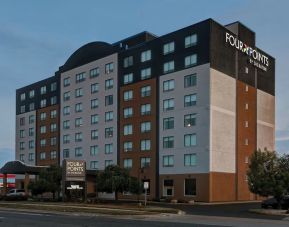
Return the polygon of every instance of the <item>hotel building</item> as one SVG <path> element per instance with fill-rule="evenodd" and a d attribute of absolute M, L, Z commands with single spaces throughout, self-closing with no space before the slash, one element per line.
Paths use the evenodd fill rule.
<path fill-rule="evenodd" d="M 254 200 L 258 198 L 249 192 L 246 173 L 250 156 L 255 149 L 275 149 L 275 59 L 268 54 L 256 47 L 256 34 L 241 23 L 237 22 L 224 26 L 211 19 L 209 19 L 159 37 L 146 31 L 112 44 L 101 42 L 93 42 L 85 45 L 73 53 L 63 66 L 51 78 L 17 90 L 16 95 L 16 159 L 31 164 L 41 165 L 60 164 L 65 158 L 85 160 L 88 170 L 102 170 L 108 165 L 117 164 L 124 168 L 129 168 L 130 174 L 145 182 L 149 182 L 148 199 L 168 198 L 187 201 L 191 200 L 211 202 L 221 201 Z M 135 198 L 128 193 L 124 193 L 121 198 Z M 46 93 L 42 93 L 43 86 L 46 86 Z M 29 134 L 32 127 L 35 133 Z M 33 90 L 35 95 L 29 96 Z M 89 187 L 90 193 L 94 187 Z"/>

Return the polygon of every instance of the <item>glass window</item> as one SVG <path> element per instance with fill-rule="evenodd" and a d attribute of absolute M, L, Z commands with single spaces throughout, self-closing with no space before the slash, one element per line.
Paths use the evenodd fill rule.
<path fill-rule="evenodd" d="M 128 73 L 130 74 L 125 74 L 124 77 L 124 84 L 128 84 L 133 82 L 133 73 Z"/>
<path fill-rule="evenodd" d="M 97 93 L 99 90 L 99 84 L 97 83 L 93 83 L 95 84 L 91 84 L 91 91 L 92 95 L 93 93 Z"/>
<path fill-rule="evenodd" d="M 151 50 L 145 50 L 147 51 L 143 51 L 141 54 L 141 62 L 143 62 L 151 60 Z"/>
<path fill-rule="evenodd" d="M 164 130 L 173 129 L 174 127 L 174 117 L 170 117 L 168 118 L 164 118 L 163 121 L 163 128 Z"/>
<path fill-rule="evenodd" d="M 109 154 L 113 153 L 113 144 L 112 143 L 110 144 L 105 144 L 105 154 Z"/>
<path fill-rule="evenodd" d="M 141 168 L 145 168 L 150 166 L 150 160 L 152 160 L 148 157 L 141 157 L 141 161 L 140 159 L 141 164 Z"/>
<path fill-rule="evenodd" d="M 46 133 L 46 126 L 41 126 L 40 129 L 40 133 L 42 134 Z"/>
<path fill-rule="evenodd" d="M 196 134 L 188 134 L 184 135 L 184 146 L 187 147 L 196 146 Z"/>
<path fill-rule="evenodd" d="M 112 121 L 113 119 L 113 111 L 108 111 L 110 112 L 105 112 L 105 122 Z"/>
<path fill-rule="evenodd" d="M 150 96 L 151 92 L 151 86 L 145 86 L 141 88 L 141 97 L 146 97 Z"/>
<path fill-rule="evenodd" d="M 70 143 L 70 135 L 68 134 L 64 135 L 63 136 L 63 143 L 66 144 Z"/>
<path fill-rule="evenodd" d="M 83 95 L 83 89 L 81 88 L 79 88 L 75 90 L 75 97 L 77 98 L 78 97 L 82 97 Z"/>
<path fill-rule="evenodd" d="M 35 116 L 33 115 L 29 115 L 29 124 L 31 124 L 35 122 Z M 23 117 L 23 119 L 24 119 L 24 118 Z M 21 122 L 21 119 L 20 120 Z M 22 124 L 21 123 L 21 125 L 22 125 Z"/>
<path fill-rule="evenodd" d="M 131 90 L 127 90 L 129 91 L 124 91 L 123 95 L 124 101 L 132 100 L 133 98 L 133 91 Z"/>
<path fill-rule="evenodd" d="M 107 95 L 109 96 L 105 96 L 105 106 L 108 106 L 113 104 L 113 95 Z"/>
<path fill-rule="evenodd" d="M 24 138 L 25 136 L 25 130 L 20 130 L 20 138 Z"/>
<path fill-rule="evenodd" d="M 34 136 L 34 131 L 35 133 L 34 128 L 29 128 L 29 134 L 30 138 L 32 136 Z"/>
<path fill-rule="evenodd" d="M 164 81 L 163 84 L 163 91 L 170 91 L 174 90 L 175 84 L 175 83 L 174 79 L 172 79 L 170 80 Z"/>
<path fill-rule="evenodd" d="M 95 68 L 90 70 L 90 78 L 95 78 L 95 77 L 99 76 L 100 72 L 98 67 Z"/>
<path fill-rule="evenodd" d="M 78 117 L 80 118 L 76 118 L 75 121 L 75 127 L 81 127 L 83 125 L 83 121 L 82 117 Z"/>
<path fill-rule="evenodd" d="M 75 112 L 82 112 L 83 111 L 83 107 L 82 103 L 78 103 L 76 104 L 75 105 Z"/>
<path fill-rule="evenodd" d="M 99 150 L 97 145 L 93 145 L 95 146 L 90 146 L 90 155 L 92 156 L 96 156 L 98 154 Z"/>
<path fill-rule="evenodd" d="M 51 92 L 58 90 L 57 89 L 57 82 L 53 82 L 51 85 L 51 90 L 50 88 Z"/>
<path fill-rule="evenodd" d="M 197 64 L 197 54 L 195 54 L 185 57 L 185 67 L 188 67 L 193 66 Z"/>
<path fill-rule="evenodd" d="M 141 72 L 141 78 L 142 80 L 146 79 L 151 78 L 151 68 L 150 67 L 148 68 L 142 69 Z"/>
<path fill-rule="evenodd" d="M 34 153 L 29 153 L 28 161 L 34 161 L 34 157 L 35 157 Z"/>
<path fill-rule="evenodd" d="M 83 153 L 83 151 L 82 147 L 78 147 L 76 148 L 75 149 L 75 157 L 82 157 Z"/>
<path fill-rule="evenodd" d="M 46 99 L 42 99 L 40 102 L 40 106 L 41 108 L 46 107 L 47 103 Z"/>
<path fill-rule="evenodd" d="M 124 125 L 124 135 L 132 135 L 133 131 L 133 127 L 132 124 L 127 124 L 129 125 Z"/>
<path fill-rule="evenodd" d="M 105 73 L 108 74 L 112 72 L 113 72 L 114 68 L 114 64 L 112 62 L 105 65 Z"/>
<path fill-rule="evenodd" d="M 24 162 L 24 159 L 25 155 L 24 154 L 20 154 L 20 159 L 19 157 L 20 161 Z"/>
<path fill-rule="evenodd" d="M 46 86 L 42 86 L 40 89 L 40 91 L 41 95 L 46 94 L 47 90 Z"/>
<path fill-rule="evenodd" d="M 70 156 L 70 150 L 68 149 L 63 149 L 63 158 L 69 158 Z"/>
<path fill-rule="evenodd" d="M 98 161 L 90 161 L 90 169 L 98 169 Z"/>
<path fill-rule="evenodd" d="M 147 151 L 151 150 L 151 140 L 147 139 L 143 140 L 141 140 L 141 151 Z"/>
<path fill-rule="evenodd" d="M 172 136 L 168 136 L 170 137 L 163 137 L 163 148 L 173 148 L 174 146 L 174 137 Z"/>
<path fill-rule="evenodd" d="M 53 160 L 57 158 L 57 152 L 55 151 L 51 151 L 50 154 L 50 158 Z"/>
<path fill-rule="evenodd" d="M 99 104 L 98 99 L 94 99 L 92 100 L 91 101 L 91 109 L 93 109 L 97 108 Z"/>
<path fill-rule="evenodd" d="M 20 112 L 23 113 L 25 112 L 25 105 L 22 105 L 20 108 Z"/>
<path fill-rule="evenodd" d="M 105 160 L 105 167 L 112 165 L 113 165 L 113 160 Z"/>
<path fill-rule="evenodd" d="M 50 115 L 50 117 L 51 119 L 56 118 L 57 114 L 57 110 L 51 110 Z"/>
<path fill-rule="evenodd" d="M 190 179 L 185 179 L 185 196 L 195 196 L 196 194 L 196 179 L 192 178 L 188 178 Z"/>
<path fill-rule="evenodd" d="M 70 106 L 65 106 L 63 109 L 63 115 L 69 115 L 70 113 Z"/>
<path fill-rule="evenodd" d="M 192 75 L 188 75 L 184 77 L 184 86 L 185 88 L 188 87 L 196 86 L 197 82 L 197 79 L 196 74 L 190 74 Z"/>
<path fill-rule="evenodd" d="M 141 105 L 141 114 L 142 116 L 146 115 L 150 115 L 151 113 L 151 104 L 145 104 Z"/>
<path fill-rule="evenodd" d="M 133 116 L 133 108 L 131 107 L 127 107 L 129 108 L 124 108 L 123 111 L 124 118 L 129 118 Z"/>
<path fill-rule="evenodd" d="M 70 77 L 67 77 L 63 79 L 63 83 L 64 87 L 66 87 L 70 85 Z"/>
<path fill-rule="evenodd" d="M 33 111 L 35 108 L 35 107 L 34 103 L 30 103 L 29 106 L 29 111 Z M 52 102 L 51 104 L 53 105 Z M 54 102 L 54 104 L 55 104 L 55 103 Z"/>
<path fill-rule="evenodd" d="M 24 101 L 26 97 L 25 93 L 22 93 L 20 96 L 20 100 L 23 101 Z"/>
<path fill-rule="evenodd" d="M 78 83 L 84 81 L 85 81 L 86 75 L 86 73 L 85 72 L 81 72 L 83 73 L 76 74 L 76 83 Z"/>
<path fill-rule="evenodd" d="M 40 160 L 45 160 L 46 158 L 46 153 L 44 152 L 40 152 Z"/>
<path fill-rule="evenodd" d="M 193 114 L 188 114 L 184 116 L 184 127 L 188 127 L 195 126 L 196 124 L 196 115 L 195 113 Z"/>
<path fill-rule="evenodd" d="M 174 108 L 174 99 L 173 98 L 171 99 L 167 99 L 163 101 L 163 110 L 166 111 L 173 110 Z"/>
<path fill-rule="evenodd" d="M 196 164 L 196 154 L 185 154 L 184 157 L 184 166 L 195 166 Z"/>
<path fill-rule="evenodd" d="M 112 79 L 107 79 L 109 80 L 105 80 L 105 90 L 108 90 L 113 88 L 114 80 Z"/>
<path fill-rule="evenodd" d="M 70 100 L 70 91 L 63 93 L 63 100 L 66 101 Z"/>
<path fill-rule="evenodd" d="M 35 97 L 35 92 L 36 91 L 32 90 L 29 92 L 29 97 L 31 98 Z"/>
<path fill-rule="evenodd" d="M 163 73 L 166 73 L 173 72 L 175 68 L 174 61 L 172 61 L 164 63 L 163 68 Z"/>
<path fill-rule="evenodd" d="M 57 142 L 57 138 L 55 137 L 51 137 L 50 140 L 50 144 L 51 146 L 55 146 Z"/>
<path fill-rule="evenodd" d="M 126 68 L 133 65 L 133 56 L 129 56 L 129 57 L 124 58 L 123 63 L 124 68 Z"/>
<path fill-rule="evenodd" d="M 195 106 L 197 101 L 197 97 L 196 94 L 192 94 L 184 96 L 184 106 L 187 107 L 191 106 Z"/>
<path fill-rule="evenodd" d="M 57 102 L 57 98 L 58 97 L 54 96 L 50 98 L 50 103 L 51 105 L 55 105 Z"/>
<path fill-rule="evenodd" d="M 147 121 L 149 122 L 142 122 L 141 125 L 141 132 L 144 133 L 152 131 L 151 130 L 151 122 Z"/>
<path fill-rule="evenodd" d="M 109 138 L 113 137 L 113 127 L 108 127 L 110 128 L 105 128 L 105 138 Z"/>
<path fill-rule="evenodd" d="M 94 140 L 98 139 L 98 130 L 91 130 L 91 139 Z"/>
<path fill-rule="evenodd" d="M 29 149 L 33 149 L 35 146 L 34 140 L 30 140 L 29 143 Z"/>
<path fill-rule="evenodd" d="M 20 150 L 24 150 L 25 148 L 25 142 L 21 142 L 19 143 L 20 149 Z"/>
<path fill-rule="evenodd" d="M 99 120 L 99 118 L 98 114 L 93 114 L 95 115 L 91 115 L 91 124 L 97 124 Z"/>
<path fill-rule="evenodd" d="M 63 120 L 63 129 L 69 129 L 70 127 L 70 121 L 69 120 L 65 120 L 64 122 Z"/>
<path fill-rule="evenodd" d="M 132 168 L 132 159 L 124 159 L 124 168 Z"/>
<path fill-rule="evenodd" d="M 168 43 L 164 44 L 163 49 L 163 53 L 164 55 L 174 52 L 175 48 L 175 43 L 173 42 Z"/>
<path fill-rule="evenodd" d="M 56 123 L 52 123 L 51 125 L 50 123 L 50 130 L 51 132 L 55 132 L 57 129 L 57 124 Z"/>
<path fill-rule="evenodd" d="M 25 125 L 25 117 L 21 117 L 20 120 L 20 124 L 21 126 Z M 30 115 L 29 118 L 30 121 L 30 117 L 34 115 Z M 32 124 L 34 122 L 33 120 Z M 29 123 L 30 123 L 30 122 L 29 121 Z"/>
<path fill-rule="evenodd" d="M 133 143 L 130 141 L 126 141 L 126 143 L 125 141 L 123 145 L 124 147 L 124 152 L 129 152 L 133 150 Z"/>
<path fill-rule="evenodd" d="M 174 156 L 172 155 L 166 155 L 168 156 L 163 156 L 163 167 L 173 167 L 174 165 Z"/>
<path fill-rule="evenodd" d="M 193 46 L 197 44 L 197 35 L 195 34 L 191 34 L 193 35 L 186 36 L 185 39 L 185 48 L 187 48 Z"/>
<path fill-rule="evenodd" d="M 42 112 L 41 114 L 40 112 L 40 120 L 42 121 L 46 120 L 47 116 L 46 112 Z"/>

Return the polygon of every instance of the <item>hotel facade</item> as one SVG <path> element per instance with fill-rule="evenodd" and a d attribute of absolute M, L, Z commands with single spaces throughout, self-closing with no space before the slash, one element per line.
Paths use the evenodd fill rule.
<path fill-rule="evenodd" d="M 61 165 L 64 159 L 85 160 L 87 170 L 103 170 L 107 165 L 116 164 L 129 169 L 131 175 L 144 182 L 149 182 L 148 199 L 168 198 L 185 201 L 194 200 L 207 202 L 253 200 L 258 198 L 249 192 L 246 173 L 251 153 L 257 149 L 275 149 L 275 59 L 257 47 L 255 33 L 238 21 L 224 26 L 211 19 L 209 19 L 171 33 L 158 37 L 146 31 L 112 44 L 101 42 L 88 43 L 74 52 L 52 77 L 28 86 L 16 90 L 16 159 L 32 165 Z M 93 183 L 87 181 L 89 193 L 94 191 Z M 121 198 L 135 198 L 130 193 L 124 193 Z"/>

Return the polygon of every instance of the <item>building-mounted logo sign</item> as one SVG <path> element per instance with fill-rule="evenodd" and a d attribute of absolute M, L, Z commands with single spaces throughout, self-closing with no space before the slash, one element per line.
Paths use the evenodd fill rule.
<path fill-rule="evenodd" d="M 63 161 L 64 177 L 65 181 L 85 181 L 86 171 L 86 165 L 85 161 L 81 160 L 65 160 Z"/>
<path fill-rule="evenodd" d="M 264 71 L 267 71 L 267 67 L 269 66 L 269 58 L 265 55 L 261 53 L 257 50 L 249 46 L 232 35 L 226 32 L 226 43 L 228 43 L 233 47 L 234 47 L 250 57 L 249 61 L 251 65 L 252 63 L 255 67 L 259 68 Z"/>

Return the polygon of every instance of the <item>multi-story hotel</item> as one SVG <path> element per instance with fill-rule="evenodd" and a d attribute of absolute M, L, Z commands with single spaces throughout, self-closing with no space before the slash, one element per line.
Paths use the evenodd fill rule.
<path fill-rule="evenodd" d="M 26 163 L 40 165 L 61 164 L 63 159 L 74 159 L 85 160 L 88 170 L 103 170 L 107 165 L 116 164 L 129 169 L 131 175 L 149 183 L 149 199 L 169 198 L 181 200 L 214 201 L 253 200 L 257 197 L 248 191 L 246 174 L 250 156 L 257 148 L 274 150 L 275 142 L 275 59 L 268 54 L 256 47 L 254 32 L 239 22 L 223 26 L 209 19 L 179 30 L 159 37 L 148 32 L 144 32 L 112 44 L 101 42 L 93 42 L 85 45 L 73 53 L 63 66 L 50 78 L 17 90 L 16 143 L 16 159 Z M 133 198 L 129 193 L 123 193 L 122 198 Z"/>

